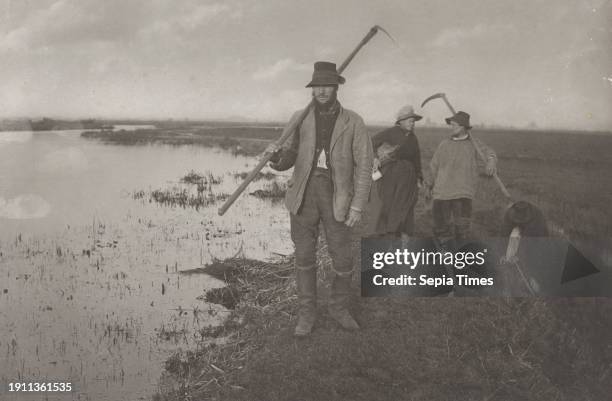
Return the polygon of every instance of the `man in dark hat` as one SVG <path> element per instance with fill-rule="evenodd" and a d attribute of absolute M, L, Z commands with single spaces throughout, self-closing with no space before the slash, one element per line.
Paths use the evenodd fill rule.
<path fill-rule="evenodd" d="M 478 176 L 478 154 L 476 147 L 480 149 L 486 158 L 485 173 L 492 177 L 496 172 L 497 158 L 495 152 L 480 141 L 470 136 L 470 114 L 460 111 L 445 120 L 451 129 L 451 136 L 441 142 L 434 154 L 430 163 L 432 177 L 429 186 L 429 196 L 433 198 L 433 204 L 434 236 L 441 246 L 446 249 L 452 249 L 454 240 L 463 241 L 467 239 L 470 231 L 472 207 L 472 201 L 476 192 Z"/>
<path fill-rule="evenodd" d="M 295 246 L 295 263 L 299 310 L 295 336 L 305 336 L 311 333 L 316 319 L 316 252 L 320 222 L 323 226 L 334 273 L 329 309 L 330 315 L 346 330 L 357 330 L 359 326 L 348 311 L 353 265 L 351 243 L 351 227 L 360 222 L 363 209 L 367 203 L 370 189 L 373 154 L 371 142 L 362 119 L 358 114 L 342 107 L 337 98 L 338 86 L 346 81 L 338 74 L 334 62 L 315 62 L 311 83 L 305 86 L 313 89 L 314 106 L 281 150 L 272 145 L 266 150 L 276 154 L 271 160 L 272 168 L 281 171 L 294 167 L 285 198 L 286 205 L 290 212 L 291 236 Z M 299 110 L 293 115 L 290 124 L 301 115 Z"/>

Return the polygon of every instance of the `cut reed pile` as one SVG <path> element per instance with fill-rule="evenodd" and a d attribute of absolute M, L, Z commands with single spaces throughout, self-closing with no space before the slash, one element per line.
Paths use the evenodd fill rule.
<path fill-rule="evenodd" d="M 287 258 L 276 263 L 271 263 L 236 257 L 215 262 L 205 267 L 181 272 L 188 275 L 205 273 L 224 281 L 228 286 L 207 291 L 206 297 L 207 301 L 225 306 L 232 311 L 223 326 L 207 328 L 201 331 L 203 341 L 200 351 L 183 353 L 179 352 L 166 362 L 166 372 L 160 384 L 160 391 L 153 400 L 183 400 L 187 395 L 191 399 L 208 399 L 222 389 L 239 390 L 243 388 L 233 382 L 233 374 L 243 369 L 248 357 L 261 345 L 261 329 L 279 316 L 289 319 L 292 315 L 295 304 L 294 284 L 292 279 L 293 267 L 293 258 Z"/>

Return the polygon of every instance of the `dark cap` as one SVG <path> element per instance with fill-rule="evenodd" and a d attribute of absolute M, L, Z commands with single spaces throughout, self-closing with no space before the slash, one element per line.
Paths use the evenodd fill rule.
<path fill-rule="evenodd" d="M 314 70 L 311 82 L 305 87 L 319 86 L 323 86 L 343 84 L 346 80 L 341 76 L 339 75 L 336 69 L 336 64 L 334 63 L 322 61 L 314 62 Z"/>
<path fill-rule="evenodd" d="M 470 115 L 467 113 L 463 111 L 458 111 L 456 114 L 451 117 L 445 119 L 446 123 L 450 125 L 451 121 L 455 121 L 456 122 L 461 126 L 465 127 L 467 129 L 471 129 L 470 122 Z"/>

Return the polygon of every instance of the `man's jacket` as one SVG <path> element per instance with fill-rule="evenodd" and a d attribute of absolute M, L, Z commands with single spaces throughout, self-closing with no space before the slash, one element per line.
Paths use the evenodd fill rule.
<path fill-rule="evenodd" d="M 361 117 L 353 111 L 341 107 L 331 136 L 329 165 L 333 187 L 333 211 L 336 221 L 345 221 L 349 208 L 362 212 L 368 200 L 371 182 L 373 155 L 371 140 Z M 285 203 L 291 214 L 297 214 L 302 203 L 306 187 L 313 165 L 316 141 L 316 133 L 314 109 L 312 107 L 307 116 L 287 142 L 283 148 L 279 162 L 272 166 L 276 169 L 282 171 L 294 167 L 293 175 L 289 182 L 285 198 Z M 292 116 L 289 125 L 302 113 L 298 111 Z"/>

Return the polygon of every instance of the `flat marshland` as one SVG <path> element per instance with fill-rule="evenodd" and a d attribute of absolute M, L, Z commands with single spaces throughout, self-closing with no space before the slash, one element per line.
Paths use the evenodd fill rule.
<path fill-rule="evenodd" d="M 327 316 L 324 306 L 329 290 L 329 261 L 323 236 L 320 248 L 320 318 L 312 338 L 298 342 L 292 336 L 296 308 L 288 217 L 282 204 L 266 197 L 281 198 L 287 176 L 266 169 L 224 217 L 216 216 L 216 210 L 256 162 L 255 158 L 283 129 L 275 124 L 194 123 L 159 126 L 134 131 L 86 132 L 79 137 L 57 136 L 63 147 L 55 151 L 47 134 L 34 135 L 35 148 L 44 150 L 57 175 L 34 181 L 31 176 L 15 177 L 45 187 L 47 180 L 55 184 L 45 197 L 49 212 L 41 219 L 53 227 L 35 225 L 38 220 L 7 220 L 0 245 L 0 297 L 2 318 L 9 323 L 1 334 L 0 349 L 6 349 L 0 380 L 47 375 L 78 380 L 84 397 L 114 400 L 145 396 L 160 400 L 208 399 L 229 400 L 443 400 L 605 400 L 612 380 L 612 347 L 608 340 L 612 327 L 612 303 L 609 299 L 481 298 L 361 298 L 353 310 L 363 329 L 356 333 L 344 333 Z M 601 266 L 611 267 L 612 180 L 608 178 L 612 163 L 612 134 L 475 129 L 473 134 L 495 149 L 499 158 L 499 175 L 515 198 L 530 201 L 541 209 L 557 236 L 564 236 L 582 247 Z M 498 236 L 506 202 L 493 182 L 483 178 L 474 209 L 474 233 L 484 236 Z M 425 171 L 437 144 L 448 134 L 444 128 L 417 128 Z M 421 198 L 416 206 L 417 235 L 428 236 L 431 231 L 431 205 Z M 11 195 L 5 202 L 15 210 L 26 203 L 29 211 L 43 201 Z M 355 231 L 353 246 L 358 256 L 359 238 L 367 232 L 368 221 Z M 15 155 L 27 143 L 15 141 Z M 80 193 L 94 194 L 82 199 Z"/>
<path fill-rule="evenodd" d="M 612 212 L 607 206 L 612 200 L 612 181 L 605 178 L 612 165 L 612 134 L 570 131 L 519 130 L 474 128 L 473 134 L 495 150 L 499 158 L 499 174 L 514 198 L 535 203 L 556 226 L 572 236 L 611 237 Z M 235 154 L 254 156 L 260 154 L 269 142 L 279 137 L 283 127 L 274 124 L 236 125 L 218 123 L 203 127 L 199 125 L 126 131 L 103 132 L 93 131 L 82 133 L 85 138 L 97 138 L 107 143 L 131 145 L 153 143 L 163 143 L 173 145 L 190 145 L 217 146 L 228 150 Z M 446 128 L 421 128 L 417 127 L 416 132 L 421 148 L 423 164 L 425 171 L 436 147 L 449 133 Z M 492 181 L 483 180 L 477 213 L 485 213 L 489 210 L 506 206 L 503 197 Z M 496 234 L 494 221 L 489 221 L 485 226 L 490 234 Z M 369 127 L 371 135 L 383 127 Z"/>

